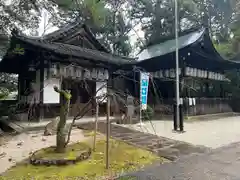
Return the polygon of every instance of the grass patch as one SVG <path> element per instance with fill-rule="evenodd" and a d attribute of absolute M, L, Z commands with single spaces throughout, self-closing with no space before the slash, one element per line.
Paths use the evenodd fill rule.
<path fill-rule="evenodd" d="M 67 147 L 65 152 L 63 153 L 56 153 L 55 151 L 55 147 L 53 147 L 45 148 L 41 150 L 36 153 L 35 152 L 35 156 L 39 159 L 48 159 L 52 160 L 57 159 L 65 159 L 72 160 L 79 156 L 81 152 L 83 152 L 88 151 L 89 147 L 90 146 L 84 143 L 79 142 L 79 143 L 72 144 L 68 146 Z"/>
<path fill-rule="evenodd" d="M 94 131 L 84 130 L 82 130 L 84 136 L 87 137 L 93 137 L 95 133 Z M 98 132 L 96 132 L 96 135 L 100 135 L 100 133 Z"/>
<path fill-rule="evenodd" d="M 93 180 L 97 177 L 102 176 L 109 176 L 124 172 L 132 171 L 140 168 L 146 165 L 151 164 L 156 161 L 164 161 L 166 159 L 160 158 L 148 151 L 131 146 L 123 142 L 118 141 L 114 140 L 110 140 L 110 169 L 108 170 L 105 169 L 105 161 L 106 157 L 105 152 L 105 148 L 106 144 L 104 140 L 97 141 L 96 152 L 94 152 L 89 160 L 83 161 L 76 164 L 62 167 L 52 166 L 48 167 L 40 166 L 33 166 L 29 164 L 20 164 L 6 171 L 0 179 L 34 179 L 38 180 L 51 179 L 55 180 L 74 179 L 83 177 L 87 180 Z M 84 149 L 92 144 L 89 142 L 76 143 L 78 144 L 69 145 L 68 150 L 69 154 L 66 155 L 70 157 L 74 156 L 70 152 L 72 148 Z M 52 149 L 43 149 L 40 154 L 45 157 L 54 157 Z"/>

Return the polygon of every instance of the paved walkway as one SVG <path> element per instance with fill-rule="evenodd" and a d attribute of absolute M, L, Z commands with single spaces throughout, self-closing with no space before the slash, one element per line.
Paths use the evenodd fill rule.
<path fill-rule="evenodd" d="M 0 174 L 16 164 L 16 162 L 19 162 L 27 158 L 33 152 L 46 147 L 55 145 L 56 143 L 56 136 L 43 136 L 43 131 L 39 131 L 37 132 L 33 132 L 23 133 L 19 135 L 14 137 L 13 139 L 9 141 L 4 145 L 0 146 L 0 161 L 1 163 L 0 168 Z M 70 142 L 76 142 L 84 140 L 85 138 L 81 130 L 77 129 L 73 129 L 72 131 L 71 140 Z"/>
<path fill-rule="evenodd" d="M 235 117 L 228 117 L 210 121 L 185 121 L 184 126 L 185 133 L 181 134 L 176 133 L 172 133 L 173 125 L 172 121 L 152 121 L 152 126 L 150 122 L 145 122 L 145 126 L 141 127 L 137 125 L 124 125 L 137 130 L 154 134 L 156 133 L 159 136 L 165 137 L 176 140 L 183 141 L 196 145 L 200 145 L 212 148 L 218 148 L 236 142 L 240 142 L 240 115 Z"/>
<path fill-rule="evenodd" d="M 151 134 L 145 133 L 128 128 L 112 123 L 110 127 L 111 127 L 110 132 L 111 137 L 118 139 L 130 144 L 141 148 L 146 149 L 158 155 L 167 159 L 172 160 L 170 161 L 176 160 L 182 157 L 194 154 L 204 153 L 209 152 L 209 148 L 208 148 L 201 146 L 195 146 L 191 144 L 184 142 L 174 140 L 163 137 L 158 136 Z M 82 124 L 78 126 L 78 128 L 90 130 L 94 130 L 94 123 L 85 123 L 87 124 Z M 99 122 L 98 125 L 98 131 L 104 134 L 107 132 L 106 129 L 106 123 L 104 122 Z"/>
<path fill-rule="evenodd" d="M 239 171 L 240 167 L 240 143 L 236 143 L 229 146 L 217 149 L 212 152 L 207 154 L 201 155 L 190 156 L 179 160 L 179 161 L 157 165 L 150 167 L 138 172 L 130 174 L 129 176 L 136 177 L 131 179 L 146 180 L 240 180 L 240 175 Z"/>

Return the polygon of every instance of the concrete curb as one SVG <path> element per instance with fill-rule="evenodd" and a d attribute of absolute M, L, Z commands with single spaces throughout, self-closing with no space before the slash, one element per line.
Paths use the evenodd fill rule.
<path fill-rule="evenodd" d="M 39 124 L 39 126 L 27 126 L 23 127 L 22 131 L 20 132 L 22 133 L 31 131 L 35 131 L 44 130 L 44 129 L 46 125 Z M 88 123 L 92 123 L 95 121 L 89 120 L 87 121 L 76 121 L 73 127 L 73 128 L 80 125 Z M 112 122 L 110 123 L 115 122 L 117 121 L 114 119 L 109 120 Z M 103 122 L 107 120 L 105 120 L 98 120 L 98 122 Z M 67 124 L 69 124 L 72 122 L 67 122 Z"/>
<path fill-rule="evenodd" d="M 45 126 L 46 125 L 40 125 L 38 126 L 33 126 L 35 127 L 28 126 L 24 127 L 22 131 L 20 132 L 22 133 L 31 131 L 35 131 L 44 130 Z M 76 122 L 74 126 L 79 125 L 86 123 L 89 123 L 87 122 Z M 91 121 L 90 121 L 88 122 L 93 122 Z M 68 123 L 66 124 L 71 124 L 69 123 Z"/>
<path fill-rule="evenodd" d="M 226 113 L 210 114 L 206 115 L 192 116 L 185 116 L 184 118 L 185 120 L 190 122 L 193 121 L 208 120 L 217 120 L 217 119 L 229 117 L 240 116 L 240 113 L 228 112 L 230 113 Z"/>

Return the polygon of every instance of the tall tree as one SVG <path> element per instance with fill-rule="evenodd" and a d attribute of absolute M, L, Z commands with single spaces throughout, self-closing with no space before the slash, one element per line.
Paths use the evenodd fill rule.
<path fill-rule="evenodd" d="M 216 29 L 216 47 L 219 52 L 224 56 L 227 58 L 232 58 L 238 55 L 240 59 L 240 15 L 240 1 L 238 0 L 229 0 L 221 3 L 229 3 L 229 5 L 225 7 L 218 7 L 220 8 L 223 15 L 221 15 L 222 19 L 222 21 Z"/>
<path fill-rule="evenodd" d="M 69 18 L 73 21 L 79 21 L 84 23 L 88 25 L 100 41 L 114 53 L 119 55 L 123 55 L 127 56 L 130 52 L 131 48 L 128 35 L 126 32 L 130 32 L 131 26 L 124 18 L 124 10 L 123 6 L 126 1 L 120 0 L 108 0 L 104 1 L 92 0 L 85 0 L 75 1 L 69 0 L 63 1 L 59 0 L 60 1 L 55 1 L 58 5 L 62 12 L 67 13 Z"/>
<path fill-rule="evenodd" d="M 193 27 L 199 26 L 204 24 L 209 26 L 209 29 L 212 35 L 220 41 L 227 41 L 231 33 L 229 29 L 230 25 L 233 21 L 235 13 L 236 0 L 178 0 L 179 9 L 178 10 L 179 20 L 179 24 L 178 28 L 180 32 Z M 156 0 L 137 0 L 132 2 L 131 16 L 134 20 L 139 19 L 141 22 L 142 28 L 145 33 L 145 40 L 152 43 L 157 42 L 164 36 L 173 36 L 175 32 L 175 26 L 174 1 Z"/>
<path fill-rule="evenodd" d="M 142 27 L 145 32 L 145 38 L 147 42 L 157 41 L 163 36 L 169 36 L 174 35 L 175 31 L 175 26 L 174 22 L 175 18 L 174 11 L 174 1 L 156 0 L 137 0 L 132 3 L 131 16 L 134 19 L 139 19 L 141 23 Z M 201 16 L 200 10 L 195 2 L 191 0 L 179 0 L 179 28 L 178 26 L 179 31 L 190 28 L 190 27 L 194 26 L 200 22 L 199 20 Z"/>
<path fill-rule="evenodd" d="M 16 29 L 23 31 L 31 28 L 32 29 L 37 28 L 39 20 L 39 13 L 40 9 L 47 1 L 42 0 L 41 2 L 36 0 L 12 0 L 10 1 L 0 0 L 0 7 L 1 11 L 0 20 L 0 59 L 1 59 L 3 55 L 4 55 L 8 47 L 8 46 L 10 35 L 11 30 Z M 11 91 L 15 91 L 16 89 L 16 83 L 17 77 L 3 73 L 0 73 L 0 99 L 5 97 L 8 96 Z"/>

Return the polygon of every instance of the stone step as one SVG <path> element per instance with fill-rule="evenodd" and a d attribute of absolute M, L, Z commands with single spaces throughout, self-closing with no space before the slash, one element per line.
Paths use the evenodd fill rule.
<path fill-rule="evenodd" d="M 0 117 L 0 124 L 2 125 L 2 129 L 3 131 L 14 132 L 20 133 L 22 132 L 24 128 L 13 122 L 9 121 L 10 120 L 6 117 L 2 117 L 1 119 Z"/>

